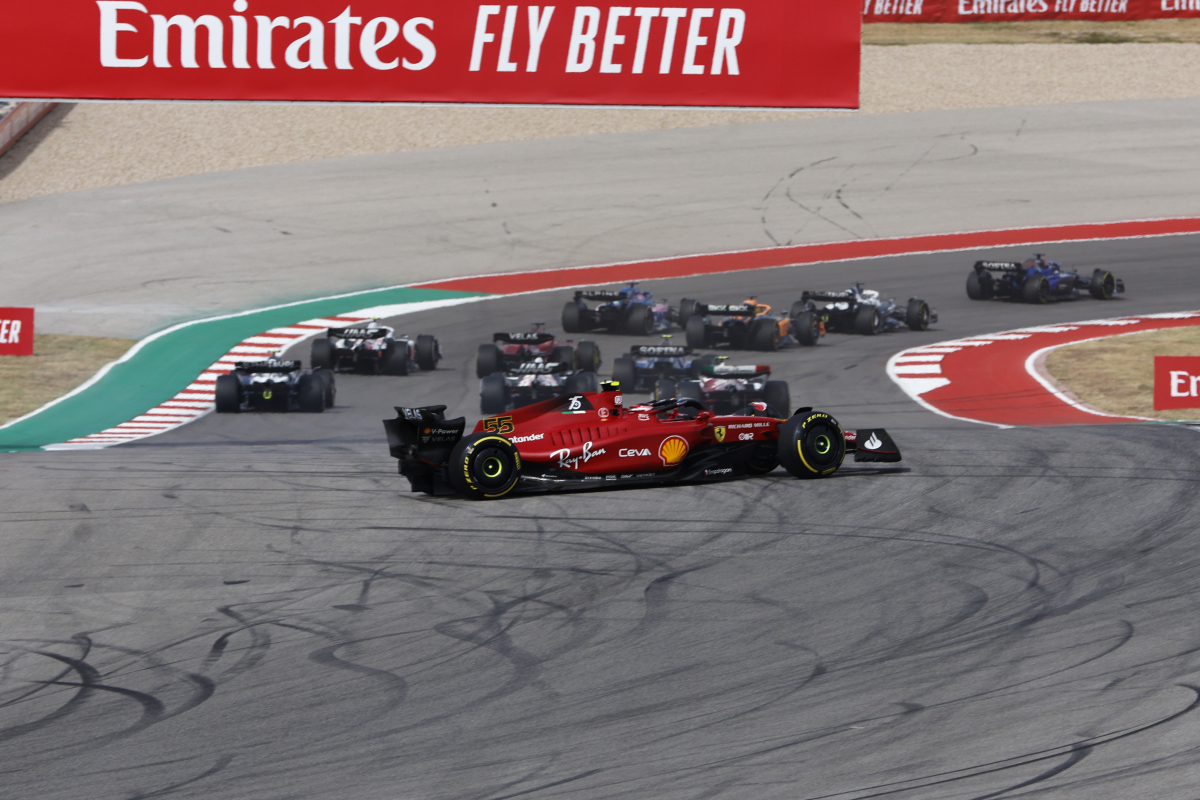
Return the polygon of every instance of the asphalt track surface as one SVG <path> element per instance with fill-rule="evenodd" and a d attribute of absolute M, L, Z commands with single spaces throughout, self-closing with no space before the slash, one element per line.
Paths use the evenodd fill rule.
<path fill-rule="evenodd" d="M 883 374 L 887 356 L 908 345 L 1041 323 L 1200 307 L 1193 258 L 1200 236 L 1047 246 L 1046 253 L 1070 264 L 1110 267 L 1130 287 L 1126 299 L 1039 307 L 967 301 L 963 282 L 973 258 L 1021 258 L 1023 250 L 915 256 L 650 283 L 659 295 L 731 302 L 752 293 L 785 308 L 805 288 L 835 288 L 855 278 L 901 298 L 920 293 L 938 308 L 942 321 L 928 333 L 828 337 L 816 348 L 733 358 L 734 363 L 769 362 L 792 386 L 793 401 L 833 412 L 846 426 L 886 425 L 904 452 L 903 471 L 847 466 L 831 479 L 802 483 L 784 474 L 720 484 L 526 497 L 483 503 L 409 495 L 387 452 L 380 421 L 398 404 L 442 403 L 477 420 L 473 351 L 494 332 L 557 319 L 568 292 L 516 296 L 405 318 L 406 331 L 436 333 L 448 357 L 437 372 L 404 377 L 340 376 L 337 408 L 324 414 L 210 416 L 169 434 L 105 451 L 20 454 L 0 459 L 0 743 L 0 796 L 51 798 L 360 799 L 699 798 L 1194 798 L 1200 728 L 1200 553 L 1195 546 L 1197 434 L 1183 427 L 1144 425 L 998 430 L 936 417 L 909 401 Z M 607 367 L 634 339 L 598 335 Z"/>
<path fill-rule="evenodd" d="M 0 205 L 0 266 L 6 305 L 37 307 L 39 331 L 140 338 L 173 323 L 321 296 L 464 275 L 555 268 L 785 245 L 1004 228 L 1171 217 L 1200 217 L 1200 150 L 1196 146 L 1200 98 L 856 116 L 487 145 L 289 164 L 51 196 Z"/>

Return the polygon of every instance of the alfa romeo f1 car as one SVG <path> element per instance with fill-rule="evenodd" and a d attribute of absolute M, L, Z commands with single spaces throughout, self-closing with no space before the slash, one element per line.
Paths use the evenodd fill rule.
<path fill-rule="evenodd" d="M 730 413 L 756 402 L 765 403 L 770 416 L 780 416 L 790 409 L 790 391 L 786 381 L 770 380 L 771 367 L 763 365 L 731 365 L 719 363 L 700 367 L 700 379 L 677 381 L 667 379 L 658 380 L 655 390 L 655 399 L 660 400 L 672 397 L 691 398 L 700 401 L 708 410 L 718 413 Z"/>
<path fill-rule="evenodd" d="M 799 319 L 771 313 L 771 306 L 751 299 L 739 304 L 710 304 L 685 300 L 680 312 L 686 312 L 684 324 L 688 346 L 695 348 L 709 348 L 727 346 L 732 349 L 774 351 L 782 344 L 793 341 L 806 345 L 815 345 L 821 333 L 815 314 L 806 311 Z"/>
<path fill-rule="evenodd" d="M 1105 270 L 1095 269 L 1090 278 L 1062 268 L 1060 262 L 1047 262 L 1042 254 L 1036 254 L 1034 258 L 1021 262 L 977 261 L 967 279 L 967 294 L 971 300 L 1006 299 L 1011 301 L 1044 304 L 1054 300 L 1077 300 L 1085 290 L 1095 299 L 1106 300 L 1125 291 L 1124 283 Z"/>
<path fill-rule="evenodd" d="M 217 413 L 235 413 L 243 410 L 266 411 L 292 411 L 321 412 L 334 405 L 336 392 L 334 374 L 330 369 L 303 370 L 301 361 L 286 361 L 274 358 L 256 362 L 238 362 L 229 374 L 216 377 L 215 402 Z"/>
<path fill-rule="evenodd" d="M 417 369 L 434 370 L 442 356 L 439 344 L 433 335 L 420 335 L 414 340 L 403 336 L 397 337 L 393 328 L 372 322 L 362 326 L 328 329 L 326 338 L 314 339 L 311 351 L 311 363 L 315 369 L 329 369 L 337 371 L 353 371 L 374 374 L 405 375 Z"/>
<path fill-rule="evenodd" d="M 480 378 L 540 359 L 551 362 L 571 365 L 571 370 L 580 369 L 594 372 L 598 371 L 601 364 L 600 348 L 593 341 L 581 341 L 576 348 L 569 344 L 559 344 L 554 334 L 545 331 L 543 323 L 534 323 L 531 331 L 511 333 L 496 332 L 492 343 L 479 345 L 476 360 L 476 375 Z"/>
<path fill-rule="evenodd" d="M 595 372 L 586 370 L 576 370 L 573 362 L 553 362 L 539 358 L 532 361 L 514 365 L 504 372 L 487 375 L 481 381 L 481 413 L 487 415 L 496 414 L 562 395 L 594 391 L 598 388 L 598 379 Z"/>
<path fill-rule="evenodd" d="M 465 419 L 444 419 L 445 406 L 397 409 L 398 417 L 384 421 L 391 455 L 399 461 L 399 473 L 408 479 L 413 491 L 434 495 L 457 494 L 476 499 L 495 499 L 517 492 L 543 492 L 618 486 L 716 481 L 768 473 L 780 465 L 797 478 L 825 478 L 837 472 L 848 450 L 858 462 L 900 462 L 900 452 L 883 428 L 845 433 L 832 415 L 802 407 L 788 420 L 751 413 L 716 416 L 692 398 L 675 398 L 624 408 L 621 393 L 608 383 L 601 392 L 575 394 L 547 400 L 506 415 L 480 420 L 473 433 L 464 436 Z"/>
<path fill-rule="evenodd" d="M 690 378 L 699 379 L 701 367 L 717 364 L 717 356 L 697 354 L 691 347 L 670 345 L 670 335 L 665 335 L 663 343 L 658 345 L 633 345 L 629 353 L 617 357 L 613 362 L 612 379 L 617 382 L 623 392 L 643 392 L 654 391 L 657 384 L 664 380 L 678 381 Z"/>
<path fill-rule="evenodd" d="M 635 283 L 616 291 L 576 291 L 574 299 L 565 304 L 562 314 L 563 329 L 570 334 L 605 328 L 611 333 L 625 333 L 635 335 L 647 335 L 655 331 L 667 330 L 680 319 L 678 313 L 666 300 L 655 300 L 651 292 L 638 289 Z M 603 301 L 594 308 L 589 308 L 586 301 Z"/>
<path fill-rule="evenodd" d="M 862 283 L 855 283 L 847 290 L 838 292 L 820 291 L 804 291 L 799 301 L 792 306 L 792 317 L 811 311 L 815 312 L 825 331 L 872 335 L 899 329 L 902 324 L 915 331 L 924 331 L 938 321 L 937 312 L 922 298 L 910 298 L 905 306 L 901 306 L 893 299 L 883 299 L 878 291 L 865 289 Z"/>

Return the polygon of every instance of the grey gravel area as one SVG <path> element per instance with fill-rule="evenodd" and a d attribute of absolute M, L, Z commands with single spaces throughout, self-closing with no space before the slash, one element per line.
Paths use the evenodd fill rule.
<path fill-rule="evenodd" d="M 203 104 L 87 104 L 61 106 L 0 161 L 0 202 L 71 191 L 281 163 L 496 142 L 796 119 L 830 112 L 649 110 L 637 109 L 432 107 Z M 1040 105 L 1090 101 L 1200 97 L 1200 44 L 1024 45 L 935 44 L 904 47 L 867 47 L 863 48 L 862 114 L 882 114 L 925 110 Z"/>

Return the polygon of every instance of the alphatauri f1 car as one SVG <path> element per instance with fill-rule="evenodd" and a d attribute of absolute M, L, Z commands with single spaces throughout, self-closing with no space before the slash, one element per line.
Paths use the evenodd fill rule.
<path fill-rule="evenodd" d="M 406 375 L 417 369 L 434 370 L 442 356 L 439 344 L 434 336 L 423 334 L 413 340 L 404 336 L 397 337 L 393 328 L 372 322 L 360 327 L 329 328 L 325 338 L 314 339 L 311 350 L 311 362 L 314 369 L 330 369 L 338 371 L 355 371 L 373 374 Z"/>
<path fill-rule="evenodd" d="M 563 329 L 570 334 L 605 328 L 611 333 L 623 333 L 635 335 L 647 335 L 656 331 L 667 330 L 678 321 L 678 312 L 665 300 L 655 300 L 651 292 L 639 289 L 634 284 L 616 291 L 595 290 L 575 292 L 574 299 L 565 304 L 562 314 Z M 586 301 L 602 301 L 594 308 L 589 308 Z"/>
<path fill-rule="evenodd" d="M 215 404 L 217 413 L 234 413 L 244 410 L 267 411 L 285 411 L 298 410 L 310 412 L 321 412 L 334 405 L 336 392 L 334 374 L 330 369 L 303 370 L 301 361 L 285 361 L 274 357 L 263 361 L 253 362 L 238 362 L 229 374 L 217 376 L 215 387 Z"/>
<path fill-rule="evenodd" d="M 494 334 L 492 343 L 479 345 L 476 360 L 476 375 L 480 378 L 540 359 L 544 361 L 570 365 L 570 368 L 597 372 L 601 364 L 600 348 L 594 341 L 580 341 L 576 347 L 569 343 L 557 343 L 555 334 L 545 331 L 544 323 L 534 323 L 530 331 L 509 333 L 499 332 Z"/>
<path fill-rule="evenodd" d="M 671 397 L 691 398 L 700 401 L 708 410 L 718 413 L 732 413 L 755 402 L 762 402 L 768 404 L 771 417 L 786 414 L 790 407 L 790 391 L 786 381 L 770 380 L 771 367 L 763 365 L 731 365 L 723 363 L 726 357 L 722 356 L 719 364 L 701 366 L 699 379 L 675 381 L 668 378 L 659 380 L 655 388 L 655 399 L 660 400 Z"/>
<path fill-rule="evenodd" d="M 1083 291 L 1100 300 L 1112 299 L 1114 294 L 1125 293 L 1124 283 L 1105 270 L 1095 269 L 1090 278 L 1062 268 L 1060 262 L 1047 262 L 1042 254 L 1036 254 L 1034 258 L 1021 262 L 977 261 L 967 279 L 967 294 L 971 300 L 1006 299 L 1011 301 L 1044 304 L 1054 300 L 1077 300 Z"/>
<path fill-rule="evenodd" d="M 802 407 L 788 420 L 765 416 L 753 406 L 736 415 L 714 415 L 694 399 L 676 398 L 624 408 L 622 394 L 611 384 L 605 384 L 600 392 L 561 396 L 514 412 L 481 420 L 470 434 L 464 435 L 465 419 L 444 419 L 445 406 L 397 408 L 398 417 L 384 421 L 390 452 L 415 493 L 462 495 L 473 499 L 495 499 L 517 492 L 541 492 L 634 485 L 716 481 L 768 473 L 780 465 L 797 478 L 824 478 L 838 471 L 848 450 L 856 461 L 899 462 L 901 454 L 884 429 L 844 432 L 832 415 Z"/>
<path fill-rule="evenodd" d="M 804 291 L 799 301 L 792 306 L 792 317 L 808 311 L 815 311 L 825 331 L 871 335 L 899 329 L 902 324 L 915 331 L 924 331 L 938 321 L 937 312 L 922 298 L 910 298 L 905 306 L 901 306 L 893 299 L 883 299 L 878 291 L 865 289 L 862 283 L 856 283 L 844 291 Z"/>

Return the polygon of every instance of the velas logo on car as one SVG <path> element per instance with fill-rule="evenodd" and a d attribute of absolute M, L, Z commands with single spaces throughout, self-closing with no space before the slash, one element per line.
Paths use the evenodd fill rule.
<path fill-rule="evenodd" d="M 658 454 L 665 466 L 673 466 L 679 464 L 686 456 L 690 449 L 687 441 L 680 436 L 675 435 L 669 437 L 662 442 L 658 450 Z"/>

